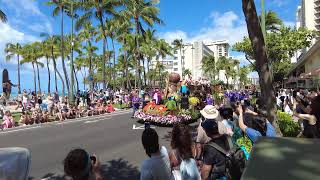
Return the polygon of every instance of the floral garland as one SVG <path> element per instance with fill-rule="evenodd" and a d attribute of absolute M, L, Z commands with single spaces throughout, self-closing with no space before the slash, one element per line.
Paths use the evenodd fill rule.
<path fill-rule="evenodd" d="M 180 116 L 168 115 L 164 116 L 148 114 L 141 111 L 139 111 L 135 113 L 134 117 L 144 121 L 145 122 L 153 122 L 157 124 L 166 125 L 172 125 L 176 123 L 184 123 L 189 121 L 193 119 L 192 118 L 190 115 L 178 115 Z"/>

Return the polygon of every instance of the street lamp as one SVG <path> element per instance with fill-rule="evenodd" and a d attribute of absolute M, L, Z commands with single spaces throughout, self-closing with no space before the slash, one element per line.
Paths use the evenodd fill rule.
<path fill-rule="evenodd" d="M 261 29 L 264 37 L 264 41 L 266 42 L 266 19 L 265 15 L 266 17 L 265 8 L 265 1 L 263 0 L 261 0 L 261 23 L 260 21 L 261 25 Z"/>

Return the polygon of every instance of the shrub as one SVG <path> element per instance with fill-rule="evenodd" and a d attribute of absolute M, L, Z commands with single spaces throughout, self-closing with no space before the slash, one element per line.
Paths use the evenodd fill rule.
<path fill-rule="evenodd" d="M 279 119 L 278 124 L 279 122 L 279 127 L 284 137 L 298 137 L 296 136 L 300 133 L 301 129 L 300 125 L 296 122 L 293 121 L 292 116 L 284 112 L 278 111 L 277 110 L 277 114 Z"/>

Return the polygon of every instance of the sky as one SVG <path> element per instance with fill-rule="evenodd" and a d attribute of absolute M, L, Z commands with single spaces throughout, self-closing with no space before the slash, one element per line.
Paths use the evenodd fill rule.
<path fill-rule="evenodd" d="M 164 25 L 158 25 L 155 27 L 158 38 L 163 38 L 170 42 L 174 39 L 181 38 L 186 42 L 197 40 L 228 40 L 231 45 L 240 40 L 247 35 L 247 31 L 243 13 L 241 7 L 241 0 L 161 0 L 158 6 L 160 9 L 160 18 L 164 21 Z M 54 17 L 52 15 L 53 7 L 45 5 L 46 0 L 0 0 L 0 9 L 7 13 L 8 21 L 6 24 L 0 22 L 0 69 L 8 68 L 9 72 L 9 76 L 13 83 L 17 83 L 17 62 L 16 57 L 6 62 L 5 57 L 4 48 L 6 43 L 14 43 L 18 42 L 22 44 L 35 41 L 41 41 L 40 33 L 56 34 L 60 34 L 60 16 Z M 276 12 L 287 26 L 294 26 L 295 22 L 295 15 L 297 7 L 300 3 L 300 0 L 265 0 L 266 10 L 271 10 Z M 28 89 L 33 88 L 33 80 L 32 67 L 29 63 L 21 66 L 21 89 Z M 41 76 L 41 86 L 44 91 L 47 91 L 48 74 L 45 67 L 40 70 Z M 241 65 L 249 64 L 245 59 L 243 54 L 231 51 L 230 54 L 241 61 Z M 70 19 L 65 17 L 65 33 L 70 33 Z M 260 14 L 260 0 L 255 0 L 258 12 Z M 58 66 L 61 71 L 61 62 L 59 61 Z M 256 76 L 256 73 L 252 73 L 251 76 Z M 54 81 L 52 77 L 52 90 Z"/>

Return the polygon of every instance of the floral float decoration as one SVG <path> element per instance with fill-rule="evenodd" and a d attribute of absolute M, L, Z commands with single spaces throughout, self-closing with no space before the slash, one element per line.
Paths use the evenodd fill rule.
<path fill-rule="evenodd" d="M 168 126 L 172 125 L 176 123 L 187 123 L 191 121 L 192 119 L 190 112 L 186 111 L 178 113 L 178 115 L 168 114 L 171 112 L 169 111 L 173 111 L 178 108 L 171 101 L 167 101 L 166 105 L 157 105 L 153 102 L 148 103 L 143 109 L 135 113 L 135 117 L 145 122 L 150 122 L 154 123 L 158 125 L 163 125 Z"/>

